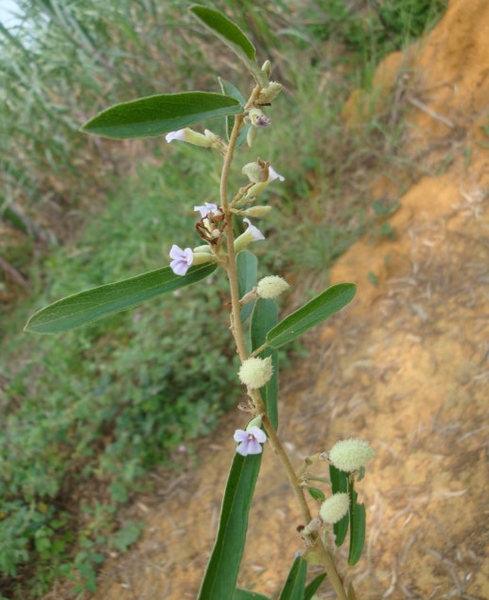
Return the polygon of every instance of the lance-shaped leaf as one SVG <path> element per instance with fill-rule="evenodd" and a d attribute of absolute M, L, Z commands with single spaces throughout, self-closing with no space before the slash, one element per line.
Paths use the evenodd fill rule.
<path fill-rule="evenodd" d="M 165 267 L 114 283 L 104 285 L 69 296 L 54 303 L 38 311 L 31 317 L 26 325 L 25 330 L 40 333 L 56 333 L 69 330 L 91 322 L 110 314 L 125 310 L 160 294 L 176 290 L 208 277 L 216 268 L 216 264 L 202 264 L 191 267 L 184 276 L 175 275 L 170 267 Z"/>
<path fill-rule="evenodd" d="M 295 560 L 290 571 L 283 589 L 278 600 L 303 600 L 305 589 L 307 570 L 307 561 L 302 558 L 299 555 Z"/>
<path fill-rule="evenodd" d="M 265 596 L 258 593 L 240 589 L 236 589 L 232 598 L 232 600 L 271 600 Z"/>
<path fill-rule="evenodd" d="M 347 473 L 336 468 L 334 465 L 330 464 L 329 468 L 331 485 L 333 494 L 338 493 L 344 493 L 348 492 L 349 481 L 349 477 Z M 348 513 L 339 521 L 333 524 L 333 528 L 335 536 L 335 543 L 338 547 L 342 545 L 345 539 L 348 530 L 349 522 L 349 515 Z"/>
<path fill-rule="evenodd" d="M 321 322 L 347 305 L 354 297 L 356 290 L 356 285 L 351 283 L 342 283 L 330 287 L 315 298 L 284 319 L 267 334 L 267 342 L 272 348 L 277 348 L 294 340 L 311 328 Z"/>
<path fill-rule="evenodd" d="M 248 250 L 244 250 L 239 253 L 236 259 L 237 264 L 239 297 L 242 298 L 247 293 L 251 291 L 256 284 L 257 274 L 257 259 L 255 255 Z M 241 321 L 244 322 L 250 315 L 253 309 L 253 302 L 249 302 L 242 307 L 241 312 Z"/>
<path fill-rule="evenodd" d="M 218 80 L 223 94 L 230 96 L 239 101 L 244 109 L 246 101 L 239 90 L 231 83 L 218 76 Z M 242 126 L 235 145 L 239 148 L 245 140 L 250 126 L 244 123 Z M 227 115 L 226 120 L 226 131 L 228 140 L 230 138 L 235 119 Z"/>
<path fill-rule="evenodd" d="M 238 114 L 243 111 L 239 101 L 229 96 L 215 93 L 201 92 L 185 92 L 181 93 L 154 95 L 115 105 L 103 111 L 86 123 L 81 130 L 87 133 L 115 139 L 123 139 L 162 135 L 166 133 L 184 128 L 190 125 L 206 119 Z"/>
<path fill-rule="evenodd" d="M 252 316 L 251 325 L 251 342 L 253 351 L 258 348 L 266 341 L 267 333 L 273 328 L 277 321 L 278 317 L 278 308 L 276 302 L 271 299 L 263 299 L 261 298 L 256 301 Z M 273 374 L 271 378 L 264 387 L 260 390 L 267 414 L 274 429 L 277 430 L 278 424 L 278 373 L 279 369 L 278 358 L 278 352 L 271 348 L 267 348 L 259 354 L 260 358 L 272 357 Z"/>
<path fill-rule="evenodd" d="M 189 9 L 206 27 L 238 56 L 255 77 L 260 83 L 267 84 L 264 75 L 256 63 L 255 52 L 255 48 L 240 28 L 232 21 L 219 11 L 200 5 L 194 5 Z"/>
<path fill-rule="evenodd" d="M 322 573 L 310 582 L 307 586 L 304 593 L 304 600 L 311 600 L 314 595 L 318 590 L 326 577 L 326 573 Z"/>
<path fill-rule="evenodd" d="M 199 600 L 221 600 L 233 597 L 247 532 L 249 511 L 261 463 L 261 455 L 249 455 L 244 457 L 236 453 L 232 463 L 225 489 L 216 541 L 200 588 Z"/>
<path fill-rule="evenodd" d="M 357 494 L 354 489 L 353 479 L 350 484 L 350 543 L 348 561 L 349 565 L 355 565 L 359 560 L 361 556 L 365 541 L 366 525 L 366 516 L 365 505 L 357 503 Z"/>

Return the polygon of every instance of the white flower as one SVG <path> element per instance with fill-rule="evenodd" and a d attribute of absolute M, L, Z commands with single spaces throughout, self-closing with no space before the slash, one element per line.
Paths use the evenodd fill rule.
<path fill-rule="evenodd" d="M 347 472 L 353 472 L 358 470 L 365 465 L 368 460 L 376 456 L 375 452 L 367 442 L 357 439 L 350 439 L 337 442 L 333 447 L 329 453 L 329 460 L 337 469 Z"/>
<path fill-rule="evenodd" d="M 275 180 L 276 179 L 280 179 L 278 180 L 282 182 L 286 179 L 284 177 L 276 172 L 270 164 L 269 169 L 269 176 L 267 182 L 271 182 Z"/>
<path fill-rule="evenodd" d="M 349 497 L 347 493 L 336 493 L 324 501 L 321 506 L 319 513 L 321 520 L 326 523 L 335 523 L 341 520 L 347 513 L 349 509 Z"/>
<path fill-rule="evenodd" d="M 217 136 L 207 129 L 204 134 L 199 133 L 188 127 L 167 133 L 165 137 L 167 144 L 175 140 L 183 141 L 188 143 L 202 147 L 209 147 L 218 142 Z"/>
<path fill-rule="evenodd" d="M 216 204 L 212 203 L 207 203 L 207 201 L 204 205 L 198 206 L 194 206 L 194 211 L 199 212 L 200 212 L 202 218 L 206 218 L 210 211 L 211 212 L 217 212 L 218 208 Z"/>
<path fill-rule="evenodd" d="M 169 132 L 165 137 L 167 143 L 169 143 L 174 140 L 186 141 L 185 133 L 186 129 L 180 129 L 180 130 Z"/>
<path fill-rule="evenodd" d="M 256 226 L 252 225 L 251 221 L 247 218 L 242 219 L 248 226 L 246 231 L 245 234 L 251 234 L 252 238 L 252 241 L 256 241 L 265 240 L 265 236 L 262 233 Z"/>

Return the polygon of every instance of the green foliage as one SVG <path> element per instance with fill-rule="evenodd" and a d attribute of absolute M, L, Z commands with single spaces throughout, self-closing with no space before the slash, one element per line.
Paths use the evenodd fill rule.
<path fill-rule="evenodd" d="M 235 587 L 246 538 L 248 523 L 248 516 L 261 463 L 262 455 L 245 456 L 235 453 L 229 473 L 223 499 L 217 536 L 201 587 L 199 594 L 199 600 L 219 600 L 232 597 Z"/>
<path fill-rule="evenodd" d="M 227 95 L 204 92 L 186 92 L 173 94 L 162 94 L 141 98 L 107 108 L 89 121 L 83 126 L 82 131 L 95 135 L 115 139 L 127 139 L 162 135 L 188 126 L 207 119 L 235 114 L 242 112 L 241 102 Z"/>
<path fill-rule="evenodd" d="M 235 400 L 239 390 L 229 366 L 235 356 L 230 352 L 228 335 L 221 309 L 222 282 L 217 278 L 213 285 L 174 291 L 185 296 L 185 303 L 173 295 L 151 301 L 135 311 L 115 315 L 101 325 L 96 324 L 58 337 L 19 336 L 22 318 L 33 309 L 26 305 L 16 321 L 10 322 L 3 343 L 5 361 L 12 366 L 5 392 L 8 403 L 0 405 L 5 426 L 0 433 L 1 494 L 0 507 L 0 567 L 14 582 L 20 565 L 36 564 L 29 588 L 40 593 L 57 577 L 70 575 L 79 586 L 91 587 L 99 559 L 108 545 L 121 550 L 137 536 L 134 527 L 119 534 L 115 509 L 141 486 L 141 476 L 155 464 L 168 463 L 170 452 L 180 443 L 212 431 L 219 414 Z M 161 239 L 178 242 L 191 243 L 188 233 L 188 208 L 174 202 L 179 174 L 169 169 L 163 177 L 160 169 L 142 167 L 118 194 L 109 198 L 107 209 L 91 222 L 75 246 L 54 251 L 45 264 L 50 279 L 42 279 L 42 296 L 36 303 L 131 274 L 145 268 L 155 268 L 168 260 L 162 250 Z M 78 504 L 77 490 L 95 480 L 97 489 L 111 498 L 107 508 L 79 507 L 79 515 L 63 516 L 56 507 Z M 92 544 L 89 554 L 80 554 L 73 563 L 72 551 L 82 543 L 81 528 L 90 530 L 83 543 Z M 21 588 L 16 598 L 27 598 L 25 589 Z M 192 160 L 183 160 L 182 167 L 194 165 Z"/>
<path fill-rule="evenodd" d="M 332 286 L 313 299 L 291 314 L 286 317 L 270 330 L 267 334 L 266 339 L 269 346 L 275 349 L 294 340 L 311 328 L 320 323 L 333 314 L 339 311 L 352 300 L 356 292 L 356 285 L 351 283 L 343 283 Z"/>
<path fill-rule="evenodd" d="M 307 567 L 307 561 L 300 556 L 295 559 L 287 578 L 287 579 L 280 595 L 279 600 L 303 600 L 306 585 Z"/>
<path fill-rule="evenodd" d="M 169 266 L 114 283 L 107 284 L 71 295 L 52 304 L 34 314 L 26 324 L 25 331 L 40 333 L 55 333 L 67 331 L 92 322 L 104 317 L 136 306 L 149 299 L 161 294 L 177 290 L 210 276 L 215 270 L 215 264 L 202 264 L 191 267 L 185 276 L 177 276 Z"/>

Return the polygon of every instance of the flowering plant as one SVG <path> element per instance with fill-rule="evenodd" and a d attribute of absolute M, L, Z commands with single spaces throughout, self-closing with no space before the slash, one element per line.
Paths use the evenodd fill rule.
<path fill-rule="evenodd" d="M 347 586 L 336 565 L 332 545 L 342 546 L 350 529 L 348 564 L 354 564 L 360 559 L 365 539 L 365 506 L 359 503 L 355 485 L 363 477 L 366 462 L 375 455 L 370 446 L 361 440 L 341 440 L 327 453 L 322 449 L 307 458 L 301 471 L 295 469 L 278 434 L 278 350 L 347 305 L 355 295 L 356 287 L 351 283 L 335 284 L 279 322 L 276 300 L 290 285 L 279 275 L 270 275 L 257 282 L 257 259 L 248 248 L 255 242 L 266 240 L 265 236 L 249 218 L 264 218 L 273 207 L 257 203 L 258 196 L 270 185 L 285 181 L 267 161 L 259 158 L 242 166 L 241 173 L 249 179 L 231 196 L 228 191 L 228 179 L 235 152 L 245 142 L 252 147 L 257 135 L 262 135 L 271 122 L 268 110 L 282 90 L 281 84 L 270 80 L 271 65 L 268 59 L 261 68 L 256 61 L 254 46 L 237 26 L 218 11 L 200 5 L 191 7 L 190 12 L 237 55 L 255 83 L 247 100 L 232 84 L 219 79 L 222 93 L 190 92 L 150 96 L 110 107 L 86 123 L 83 129 L 86 133 L 118 139 L 165 135 L 167 142 L 182 142 L 215 152 L 223 157 L 218 201 L 194 206 L 200 218 L 195 227 L 201 242 L 193 248 L 181 248 L 174 242 L 169 253 L 170 265 L 120 282 L 104 285 L 60 300 L 33 315 L 26 326 L 27 330 L 42 333 L 66 331 L 107 315 L 136 305 L 159 294 L 170 292 L 205 279 L 217 269 L 228 277 L 231 298 L 230 327 L 241 363 L 237 376 L 245 388 L 246 401 L 241 407 L 250 421 L 234 434 L 236 446 L 224 495 L 217 538 L 199 593 L 200 600 L 247 600 L 266 597 L 235 588 L 246 537 L 249 512 L 264 448 L 269 445 L 280 460 L 300 506 L 303 522 L 298 525 L 300 554 L 295 558 L 280 596 L 281 600 L 310 600 L 326 578 L 340 600 L 352 600 L 356 597 L 352 585 Z M 329 471 L 329 497 L 320 489 L 310 485 L 309 465 L 320 460 Z M 217 116 L 226 119 L 226 139 L 207 129 L 202 134 L 188 126 Z M 324 571 L 306 586 L 307 564 L 322 565 Z M 335 540 L 326 534 L 332 525 Z M 235 236 L 236 226 L 243 232 Z"/>

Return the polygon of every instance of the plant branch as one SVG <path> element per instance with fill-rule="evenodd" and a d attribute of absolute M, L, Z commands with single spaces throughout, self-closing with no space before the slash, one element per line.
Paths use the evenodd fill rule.
<path fill-rule="evenodd" d="M 240 303 L 238 287 L 238 280 L 231 209 L 227 197 L 227 186 L 230 169 L 239 132 L 243 123 L 244 114 L 236 116 L 225 155 L 221 173 L 220 188 L 220 200 L 227 224 L 226 229 L 226 237 L 228 258 L 226 265 L 226 271 L 229 279 L 231 300 L 231 330 L 236 343 L 238 353 L 242 362 L 248 358 L 240 315 Z M 248 390 L 248 394 L 255 404 L 256 414 L 263 414 L 263 424 L 272 448 L 282 463 L 297 500 L 306 526 L 311 520 L 311 514 L 304 493 L 289 457 L 267 415 L 259 390 Z M 324 545 L 317 533 L 313 533 L 310 537 L 311 544 L 320 557 L 328 577 L 340 600 L 348 600 L 343 583 L 337 572 L 331 553 Z M 245 111 L 252 105 L 260 91 L 260 86 L 256 85 L 245 107 Z M 262 351 L 265 347 L 261 346 L 252 354 L 255 355 Z"/>

